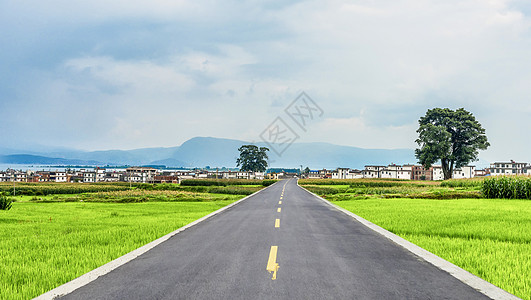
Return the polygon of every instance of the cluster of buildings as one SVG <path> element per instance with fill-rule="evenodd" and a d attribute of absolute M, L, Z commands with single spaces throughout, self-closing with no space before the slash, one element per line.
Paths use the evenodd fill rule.
<path fill-rule="evenodd" d="M 420 165 L 410 165 L 412 164 L 401 165 L 391 164 L 386 166 L 382 165 L 369 165 L 365 166 L 364 170 L 360 170 L 347 168 L 339 168 L 335 170 L 318 170 L 310 171 L 307 177 L 315 179 L 321 178 L 342 179 L 375 178 L 389 178 L 419 180 L 444 180 L 444 174 L 441 165 L 435 165 L 427 169 Z M 531 164 L 527 163 L 519 163 L 512 160 L 508 162 L 497 162 L 490 164 L 490 167 L 485 169 L 476 169 L 475 166 L 466 166 L 454 169 L 452 178 L 456 179 L 460 179 L 487 176 L 512 175 L 531 175 Z"/>
<path fill-rule="evenodd" d="M 287 178 L 300 175 L 299 173 L 289 172 L 248 172 L 229 170 L 222 171 L 209 169 L 181 170 L 160 170 L 150 167 L 132 167 L 125 169 L 109 169 L 97 167 L 93 169 L 68 169 L 64 171 L 26 171 L 9 169 L 0 172 L 0 182 L 81 182 L 85 183 L 106 182 L 163 183 L 179 183 L 184 179 L 200 179 L 204 178 L 231 179 L 278 179 Z M 389 178 L 419 180 L 444 180 L 444 175 L 441 166 L 436 165 L 427 169 L 419 165 L 401 165 L 391 164 L 386 166 L 380 165 L 368 165 L 362 170 L 346 168 L 338 168 L 334 170 L 312 170 L 303 176 L 312 179 L 327 179 Z M 492 163 L 488 169 L 477 169 L 473 166 L 466 166 L 454 169 L 453 174 L 454 179 L 472 178 L 482 176 L 517 175 L 526 175 L 531 176 L 531 164 L 512 161 Z"/>
<path fill-rule="evenodd" d="M 527 176 L 531 175 L 531 164 L 527 163 L 511 161 L 509 162 L 496 162 L 491 164 L 488 171 L 491 176 L 510 175 L 527 175 Z"/>
<path fill-rule="evenodd" d="M 103 168 L 85 169 L 71 169 L 63 171 L 35 171 L 29 170 L 25 171 L 9 169 L 5 171 L 0 171 L 0 182 L 80 182 L 84 183 L 107 182 L 118 182 L 151 183 L 178 183 L 184 179 L 208 178 L 231 179 L 264 179 L 272 176 L 263 172 L 220 171 L 212 170 L 160 170 L 150 167 L 131 167 L 126 169 L 107 169 Z"/>
<path fill-rule="evenodd" d="M 401 165 L 392 164 L 387 166 L 377 165 L 369 165 L 365 166 L 364 170 L 351 169 L 347 168 L 339 168 L 335 170 L 325 170 L 309 171 L 308 178 L 313 179 L 321 178 L 342 179 L 380 178 L 397 179 L 424 180 L 444 180 L 444 175 L 441 166 L 433 166 L 428 169 L 425 168 L 420 165 L 409 165 L 411 164 Z M 456 179 L 467 178 L 472 178 L 476 176 L 476 170 L 474 166 L 467 166 L 454 170 L 452 177 Z"/>

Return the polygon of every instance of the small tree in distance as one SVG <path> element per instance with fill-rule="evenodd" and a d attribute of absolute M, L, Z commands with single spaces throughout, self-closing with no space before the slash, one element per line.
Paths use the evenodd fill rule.
<path fill-rule="evenodd" d="M 419 137 L 415 142 L 421 147 L 415 150 L 415 156 L 425 168 L 429 168 L 440 159 L 445 180 L 452 178 L 454 168 L 460 168 L 477 159 L 478 155 L 478 150 L 486 150 L 490 145 L 485 134 L 485 130 L 472 114 L 463 108 L 458 109 L 454 111 L 447 108 L 435 108 L 427 111 L 426 115 L 419 120 L 419 128 L 417 131 Z"/>
<path fill-rule="evenodd" d="M 240 157 L 236 160 L 237 164 L 241 171 L 264 172 L 267 170 L 268 163 L 267 162 L 268 156 L 266 152 L 270 150 L 266 147 L 258 147 L 254 145 L 244 145 L 237 149 L 240 153 Z"/>

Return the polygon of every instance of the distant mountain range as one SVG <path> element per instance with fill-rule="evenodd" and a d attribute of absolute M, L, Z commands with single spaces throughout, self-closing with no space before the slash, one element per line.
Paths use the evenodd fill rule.
<path fill-rule="evenodd" d="M 16 154 L 14 155 L 4 155 L 0 156 L 0 163 L 11 164 L 27 164 L 50 165 L 96 165 L 100 162 L 89 160 L 90 161 L 84 160 L 75 159 L 55 158 L 35 155 L 23 154 Z"/>
<path fill-rule="evenodd" d="M 9 164 L 77 165 L 164 165 L 168 167 L 235 167 L 239 153 L 237 149 L 241 146 L 250 143 L 244 141 L 209 137 L 197 137 L 184 142 L 181 146 L 165 148 L 149 148 L 130 150 L 87 151 L 69 150 L 46 152 L 29 151 L 0 148 L 0 163 Z M 416 162 L 413 149 L 396 149 L 392 150 L 380 149 L 367 149 L 323 143 L 293 143 L 280 157 L 271 150 L 269 163 L 270 167 L 297 168 L 301 165 L 312 169 L 346 167 L 362 169 L 365 165 L 376 164 L 386 165 L 391 163 L 402 164 Z M 263 143 L 256 143 L 257 146 L 267 146 Z"/>

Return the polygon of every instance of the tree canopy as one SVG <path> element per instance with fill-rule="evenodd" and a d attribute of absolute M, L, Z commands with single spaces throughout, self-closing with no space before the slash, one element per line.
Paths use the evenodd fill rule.
<path fill-rule="evenodd" d="M 244 145 L 237 149 L 240 153 L 240 157 L 237 159 L 237 165 L 240 169 L 242 171 L 265 172 L 268 165 L 267 161 L 268 157 L 267 152 L 270 150 L 266 147 L 258 147 L 254 145 Z"/>
<path fill-rule="evenodd" d="M 445 180 L 452 178 L 454 168 L 459 168 L 464 166 L 477 159 L 479 152 L 477 151 L 487 149 L 490 145 L 485 134 L 485 130 L 472 114 L 463 108 L 460 108 L 454 111 L 447 108 L 435 108 L 427 111 L 426 116 L 419 118 L 419 128 L 417 131 L 419 137 L 415 142 L 421 147 L 415 150 L 416 159 L 427 169 L 440 160 L 441 162 Z"/>

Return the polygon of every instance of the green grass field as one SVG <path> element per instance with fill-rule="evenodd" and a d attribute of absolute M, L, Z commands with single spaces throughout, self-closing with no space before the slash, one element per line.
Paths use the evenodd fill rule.
<path fill-rule="evenodd" d="M 390 199 L 373 197 L 362 200 L 352 200 L 334 201 L 334 203 L 396 234 L 433 253 L 494 284 L 526 300 L 531 299 L 531 200 L 475 199 L 441 200 L 419 199 Z"/>
<path fill-rule="evenodd" d="M 243 196 L 224 195 L 231 200 L 215 200 L 204 202 L 159 202 L 125 203 L 57 202 L 48 203 L 14 202 L 12 210 L 0 212 L 0 299 L 25 299 L 32 298 L 73 279 L 187 224 L 224 206 Z"/>

